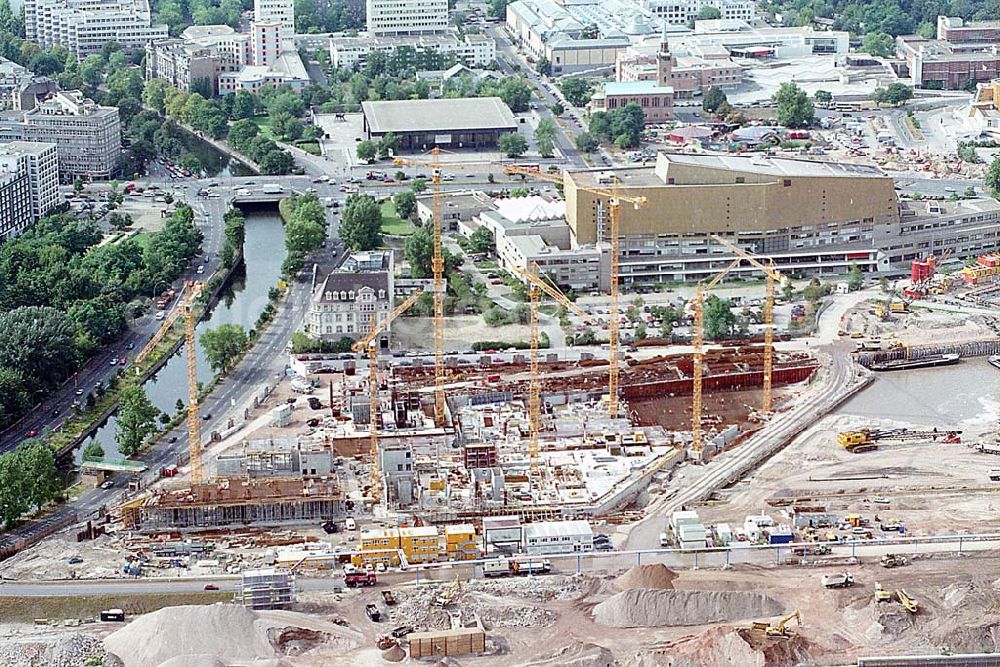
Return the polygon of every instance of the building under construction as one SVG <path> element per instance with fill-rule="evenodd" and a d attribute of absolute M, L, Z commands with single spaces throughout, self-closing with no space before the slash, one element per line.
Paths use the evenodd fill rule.
<path fill-rule="evenodd" d="M 221 478 L 180 489 L 159 489 L 125 502 L 121 507 L 123 526 L 130 530 L 158 530 L 170 528 L 203 528 L 226 526 L 262 526 L 301 522 L 314 522 L 337 518 L 344 514 L 344 501 L 339 484 L 336 479 L 288 479 L 284 478 L 256 479 Z"/>

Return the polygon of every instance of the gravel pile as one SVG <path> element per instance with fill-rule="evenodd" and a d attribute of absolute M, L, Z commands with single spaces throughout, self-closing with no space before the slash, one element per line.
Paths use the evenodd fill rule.
<path fill-rule="evenodd" d="M 241 664 L 280 658 L 288 648 L 290 653 L 300 653 L 304 642 L 312 646 L 322 643 L 323 647 L 350 650 L 358 645 L 363 637 L 357 632 L 304 614 L 282 611 L 255 612 L 240 606 L 220 604 L 215 605 L 169 607 L 140 617 L 106 638 L 104 644 L 107 651 L 121 658 L 125 667 L 153 667 L 182 656 L 189 656 L 200 664 L 211 665 L 214 658 L 226 664 L 237 662 Z"/>
<path fill-rule="evenodd" d="M 615 595 L 597 605 L 593 611 L 595 622 L 610 627 L 641 627 L 697 625 L 779 615 L 783 611 L 782 606 L 774 599 L 760 593 L 737 591 L 701 591 L 633 589 Z"/>
<path fill-rule="evenodd" d="M 622 591 L 633 589 L 674 589 L 673 581 L 679 576 L 663 564 L 651 564 L 634 566 L 624 574 L 615 579 L 614 586 L 617 590 Z"/>
<path fill-rule="evenodd" d="M 74 633 L 50 638 L 28 641 L 13 641 L 0 644 L 0 667 L 78 667 L 92 656 L 103 656 L 105 652 L 99 640 L 84 634 Z"/>

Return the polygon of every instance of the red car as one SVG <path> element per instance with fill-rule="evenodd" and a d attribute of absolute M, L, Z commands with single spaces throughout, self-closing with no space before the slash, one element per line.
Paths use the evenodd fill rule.
<path fill-rule="evenodd" d="M 208 591 L 217 591 L 219 590 L 219 586 L 214 584 L 206 584 L 203 590 Z"/>
<path fill-rule="evenodd" d="M 30 438 L 38 435 L 38 431 L 34 429 L 30 429 L 32 430 L 27 431 L 26 436 Z"/>

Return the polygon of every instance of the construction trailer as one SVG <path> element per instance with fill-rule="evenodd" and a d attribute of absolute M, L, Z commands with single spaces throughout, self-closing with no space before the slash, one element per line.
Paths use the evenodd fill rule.
<path fill-rule="evenodd" d="M 407 636 L 409 644 L 411 658 L 419 658 L 437 656 L 453 656 L 485 653 L 485 631 L 480 623 L 473 627 L 412 633 Z"/>

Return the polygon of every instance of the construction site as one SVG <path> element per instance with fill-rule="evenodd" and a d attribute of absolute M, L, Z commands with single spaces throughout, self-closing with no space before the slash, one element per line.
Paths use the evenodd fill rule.
<path fill-rule="evenodd" d="M 257 395 L 225 432 L 201 433 L 191 310 L 183 311 L 189 364 L 188 455 L 147 477 L 136 476 L 101 519 L 60 533 L 0 563 L 5 590 L 27 590 L 40 577 L 73 587 L 95 582 L 123 591 L 120 606 L 93 614 L 39 611 L 30 633 L 23 611 L 0 616 L 0 666 L 28 644 L 44 664 L 76 664 L 113 654 L 126 666 L 176 664 L 178 654 L 214 665 L 370 665 L 427 659 L 450 665 L 683 665 L 916 664 L 863 662 L 872 656 L 989 653 L 1000 650 L 995 544 L 1000 543 L 994 500 L 1000 476 L 999 403 L 991 397 L 1000 386 L 1000 336 L 987 305 L 1000 274 L 1000 260 L 986 255 L 958 271 L 942 272 L 935 257 L 915 260 L 909 281 L 857 291 L 833 285 L 822 308 L 809 304 L 812 328 L 801 326 L 795 339 L 775 330 L 776 293 L 789 283 L 770 263 L 717 238 L 736 258 L 713 278 L 696 284 L 683 306 L 688 341 L 622 345 L 617 266 L 612 266 L 607 346 L 546 350 L 540 345 L 539 308 L 547 300 L 582 321 L 590 315 L 532 267 L 522 272 L 530 304 L 529 345 L 523 350 L 446 351 L 440 210 L 434 210 L 433 355 L 383 354 L 378 337 L 424 295 L 418 288 L 371 322 L 349 354 L 289 354 L 286 374 Z M 735 341 L 706 341 L 706 299 L 739 266 L 759 271 L 761 336 Z M 224 597 L 223 604 L 131 604 L 138 596 L 123 586 L 147 584 Z M 608 199 L 612 265 L 618 256 L 616 226 L 621 205 L 642 206 L 611 189 L 596 192 Z M 805 299 L 784 305 L 802 325 Z M 980 664 L 968 660 L 919 664 Z"/>

